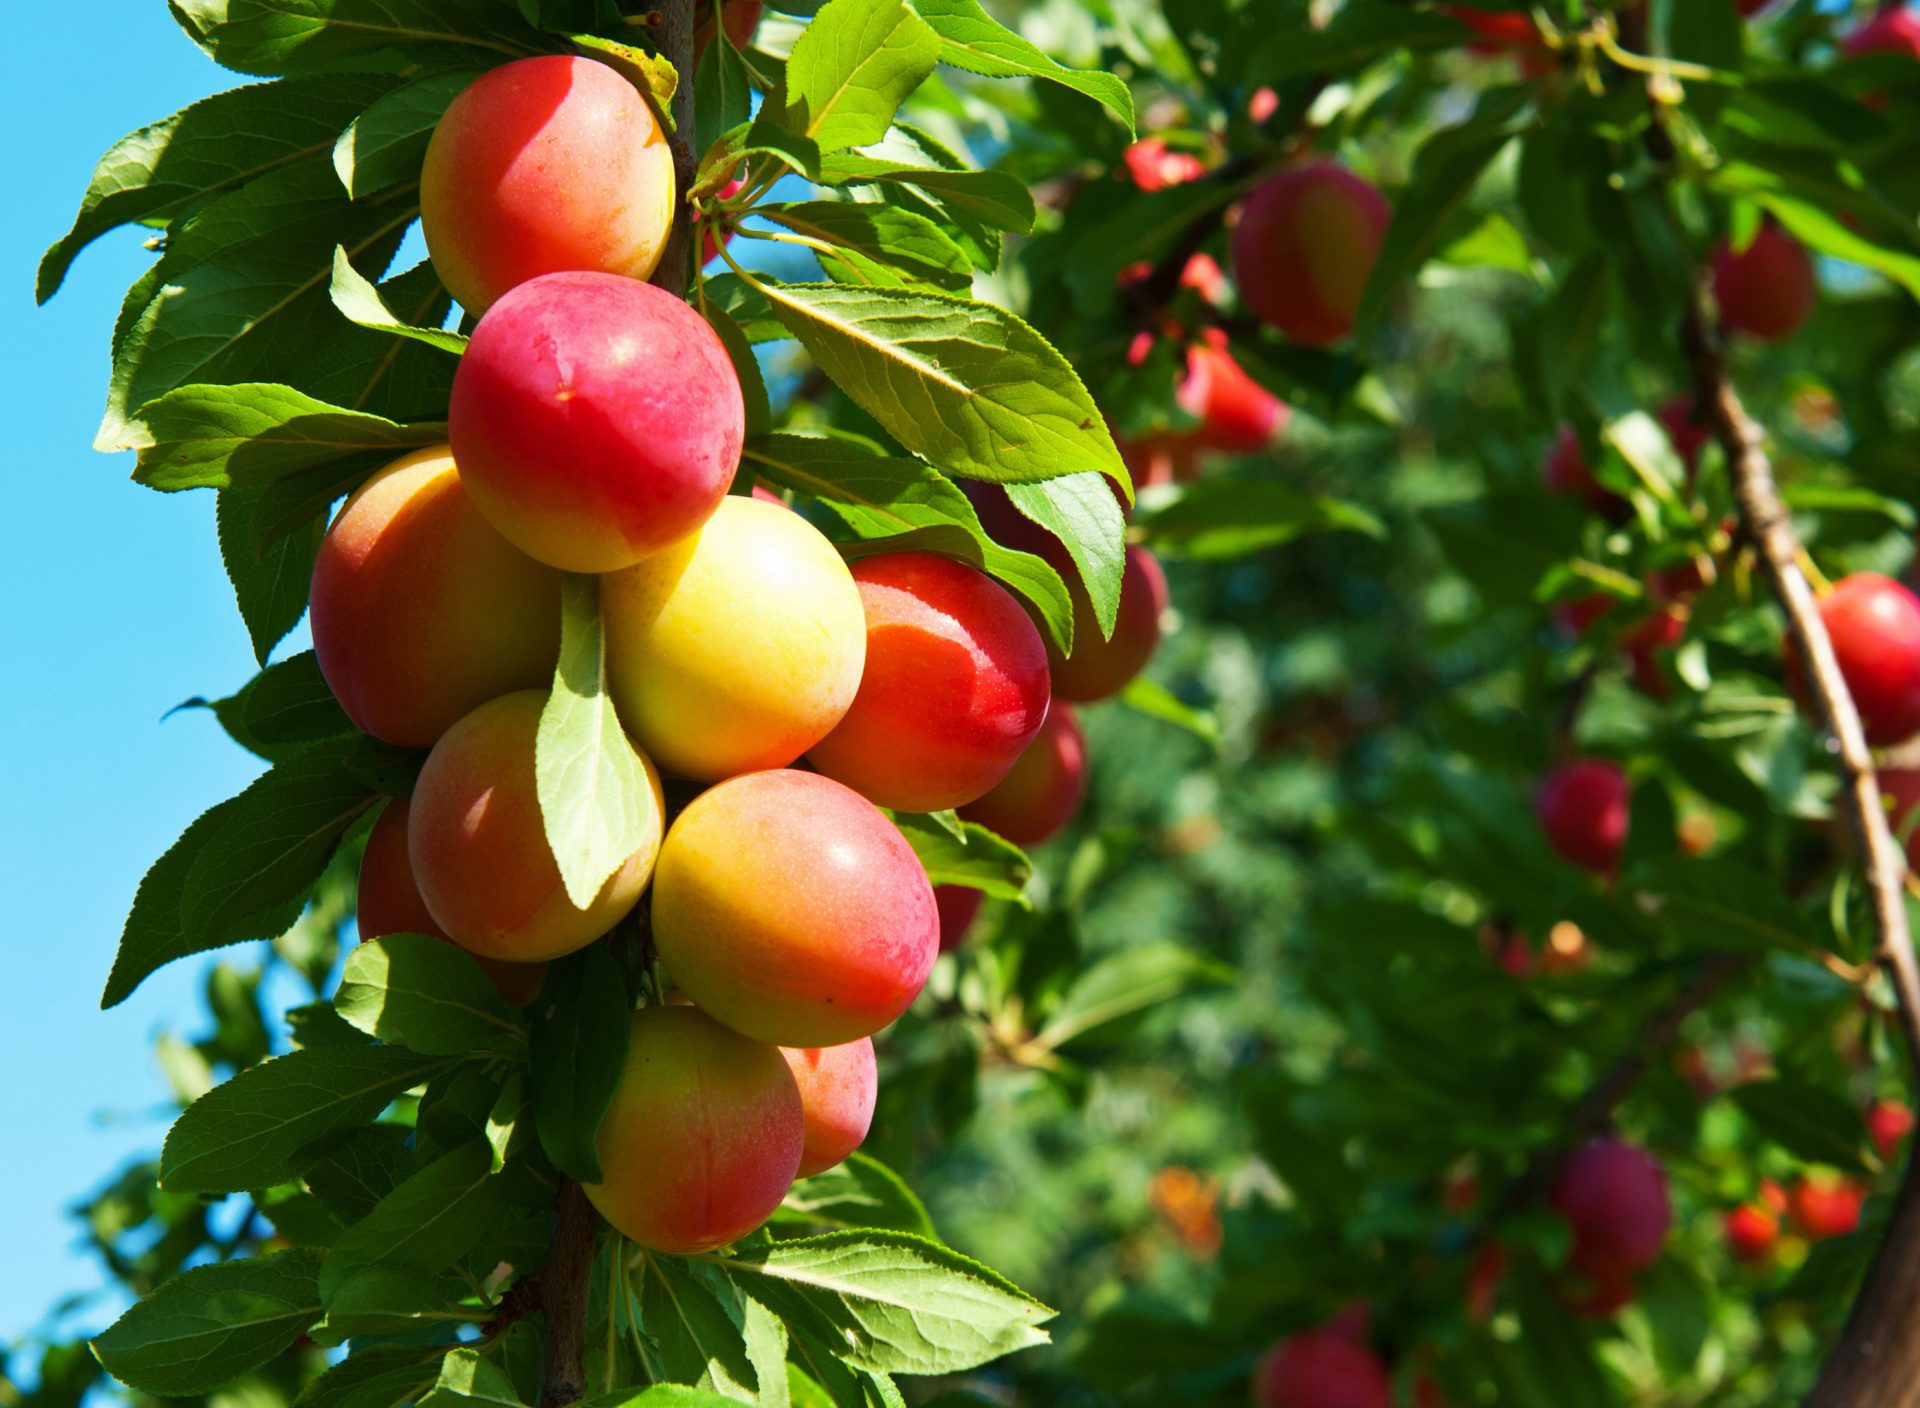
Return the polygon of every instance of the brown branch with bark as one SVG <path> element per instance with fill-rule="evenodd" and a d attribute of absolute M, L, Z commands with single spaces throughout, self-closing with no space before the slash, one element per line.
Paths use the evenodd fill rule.
<path fill-rule="evenodd" d="M 564 1408 L 580 1400 L 586 1392 L 584 1356 L 591 1269 L 600 1218 L 578 1182 L 563 1178 L 548 1255 L 538 1278 L 543 1321 L 541 1380 L 538 1408 Z"/>
<path fill-rule="evenodd" d="M 1776 485 L 1760 428 L 1747 414 L 1726 373 L 1722 351 L 1708 315 L 1705 290 L 1697 275 L 1681 331 L 1696 399 L 1724 452 L 1740 516 L 1788 622 L 1788 633 L 1804 667 L 1808 692 L 1833 739 L 1842 777 L 1841 803 L 1863 864 L 1876 920 L 1875 960 L 1891 979 L 1911 1057 L 1920 1064 L 1920 984 L 1905 907 L 1906 859 L 1892 835 L 1864 731 L 1800 561 L 1801 548 Z M 1884 1240 L 1837 1344 L 1805 1403 L 1818 1408 L 1920 1408 L 1920 1165 L 1910 1159 Z"/>
<path fill-rule="evenodd" d="M 675 129 L 669 140 L 675 175 L 674 215 L 660 263 L 649 281 L 678 297 L 685 297 L 691 270 L 689 260 L 692 238 L 692 210 L 687 198 L 696 177 L 698 154 L 693 151 L 695 79 L 694 44 L 697 10 L 703 0 L 662 0 L 656 9 L 662 21 L 652 33 L 660 54 L 673 64 L 678 77 L 671 108 Z"/>

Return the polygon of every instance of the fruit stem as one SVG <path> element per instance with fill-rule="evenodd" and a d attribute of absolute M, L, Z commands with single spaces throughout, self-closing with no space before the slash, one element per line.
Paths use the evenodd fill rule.
<path fill-rule="evenodd" d="M 669 139 L 675 170 L 675 212 L 662 257 L 649 282 L 679 297 L 686 297 L 690 265 L 692 208 L 686 197 L 696 181 L 698 155 L 693 150 L 695 87 L 694 36 L 699 0 L 659 0 L 657 7 L 663 21 L 653 34 L 659 53 L 674 65 L 678 77 L 671 108 L 676 130 Z"/>
<path fill-rule="evenodd" d="M 586 1392 L 584 1356 L 591 1267 L 600 1218 L 579 1184 L 572 1179 L 563 1179 L 546 1262 L 539 1274 L 544 1321 L 539 1408 L 564 1408 L 580 1400 Z"/>

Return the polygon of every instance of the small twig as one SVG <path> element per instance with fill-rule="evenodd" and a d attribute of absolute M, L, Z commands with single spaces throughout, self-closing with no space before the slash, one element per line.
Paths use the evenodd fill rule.
<path fill-rule="evenodd" d="M 540 1276 L 536 1275 L 522 1278 L 506 1291 L 496 1304 L 494 1317 L 481 1326 L 482 1334 L 489 1339 L 496 1337 L 518 1321 L 541 1309 L 542 1304 Z"/>

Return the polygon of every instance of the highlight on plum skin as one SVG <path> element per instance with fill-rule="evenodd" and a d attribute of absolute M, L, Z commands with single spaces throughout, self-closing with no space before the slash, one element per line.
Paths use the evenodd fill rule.
<path fill-rule="evenodd" d="M 541 713 L 548 699 L 545 691 L 521 691 L 495 699 L 461 719 L 438 742 L 422 767 L 409 804 L 408 855 L 428 912 L 451 939 L 476 955 L 519 962 L 545 961 L 571 953 L 604 934 L 635 906 L 655 864 L 665 806 L 652 763 L 640 754 L 649 786 L 646 834 L 641 845 L 605 882 L 586 908 L 575 907 L 567 893 L 546 834 L 537 791 L 534 750 Z"/>
<path fill-rule="evenodd" d="M 308 600 L 316 660 L 330 688 L 357 727 L 391 744 L 429 748 L 459 717 L 500 694 L 550 684 L 560 646 L 560 574 L 520 552 L 479 513 L 446 445 L 404 455 L 369 478 L 336 513 L 316 557 Z"/>
<path fill-rule="evenodd" d="M 939 949 L 939 921 L 931 886 L 919 859 L 891 821 L 865 798 L 829 778 L 795 770 L 769 770 L 736 777 L 700 794 L 675 821 L 661 849 L 653 890 L 653 934 L 661 960 L 694 1003 L 731 1028 L 783 1047 L 840 1046 L 879 1031 L 905 1011 L 927 979 Z"/>
<path fill-rule="evenodd" d="M 452 101 L 434 129 L 421 174 L 421 227 L 437 274 L 456 300 L 477 318 L 511 289 L 543 274 L 589 270 L 643 281 L 655 271 L 665 247 L 675 206 L 676 188 L 670 147 L 651 109 L 630 81 L 607 65 L 584 57 L 544 55 L 515 60 L 481 75 Z"/>
<path fill-rule="evenodd" d="M 567 572 L 615 572 L 690 536 L 712 516 L 732 481 L 744 438 L 744 404 L 737 376 L 719 338 L 693 308 L 658 287 L 605 273 L 556 273 L 521 284 L 496 302 L 475 328 L 454 378 L 449 413 L 450 437 L 466 488 L 488 521 L 526 554 Z"/>

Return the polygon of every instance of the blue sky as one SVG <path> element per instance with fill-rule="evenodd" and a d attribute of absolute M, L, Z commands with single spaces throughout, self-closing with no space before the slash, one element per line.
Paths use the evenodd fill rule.
<path fill-rule="evenodd" d="M 118 137 L 233 81 L 183 38 L 160 0 L 94 0 L 80 26 L 69 6 L 19 6 L 10 19 L 0 106 L 10 138 L 0 156 L 11 213 L 0 234 L 0 424 L 6 428 L 6 506 L 0 514 L 0 797 L 0 893 L 5 894 L 8 979 L 0 988 L 0 1126 L 8 1131 L 0 1166 L 1 1344 L 31 1332 L 57 1297 L 101 1285 L 62 1210 L 135 1153 L 158 1148 L 166 1090 L 148 1050 L 157 1029 L 195 1030 L 201 964 L 178 964 L 112 1013 L 100 1013 L 97 1001 L 127 907 L 143 870 L 203 808 L 238 790 L 259 768 L 200 710 L 161 718 L 184 697 L 227 693 L 250 676 L 254 664 L 215 549 L 210 494 L 158 495 L 129 482 L 130 459 L 90 451 L 107 381 L 107 338 L 121 294 L 148 260 L 134 231 L 107 237 L 81 256 L 65 288 L 45 309 L 33 306 L 34 269 L 44 248 L 67 229 L 95 159 Z"/>

